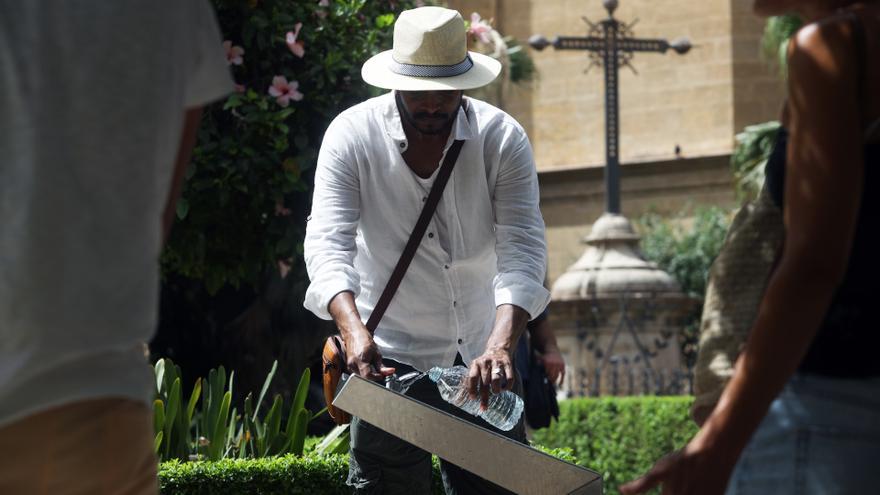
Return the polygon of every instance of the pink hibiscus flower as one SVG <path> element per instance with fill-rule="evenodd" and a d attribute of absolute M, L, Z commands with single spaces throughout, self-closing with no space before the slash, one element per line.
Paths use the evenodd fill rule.
<path fill-rule="evenodd" d="M 490 34 L 492 28 L 486 21 L 482 20 L 480 15 L 476 12 L 471 14 L 471 22 L 468 30 L 468 34 L 484 43 L 490 43 L 491 39 Z"/>
<path fill-rule="evenodd" d="M 273 78 L 272 85 L 268 89 L 268 93 L 275 98 L 277 103 L 283 107 L 287 107 L 291 100 L 296 101 L 302 100 L 304 95 L 298 91 L 298 81 L 287 81 L 286 77 L 282 76 L 276 76 Z"/>
<path fill-rule="evenodd" d="M 227 40 L 222 42 L 225 52 L 228 65 L 241 65 L 243 62 L 243 57 L 245 50 L 240 46 L 233 46 L 231 41 Z"/>
<path fill-rule="evenodd" d="M 294 31 L 290 31 L 286 33 L 286 43 L 291 52 L 296 56 L 303 59 L 304 53 L 304 41 L 298 41 L 297 38 L 299 34 L 302 27 L 302 23 L 297 23 L 294 27 Z"/>

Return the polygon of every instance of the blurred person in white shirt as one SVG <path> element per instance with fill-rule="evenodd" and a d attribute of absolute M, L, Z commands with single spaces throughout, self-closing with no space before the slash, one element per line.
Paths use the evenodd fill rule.
<path fill-rule="evenodd" d="M 4 454 L 0 467 L 0 493 L 96 493 L 157 494 L 158 487 L 151 404 L 155 384 L 143 348 L 155 331 L 159 287 L 158 256 L 175 211 L 175 203 L 194 142 L 203 106 L 233 90 L 214 13 L 207 0 L 116 0 L 112 2 L 75 2 L 51 0 L 1 0 L 0 5 L 0 214 L 0 447 Z"/>

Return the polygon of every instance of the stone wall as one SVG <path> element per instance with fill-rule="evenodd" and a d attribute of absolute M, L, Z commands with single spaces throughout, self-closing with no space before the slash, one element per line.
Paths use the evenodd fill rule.
<path fill-rule="evenodd" d="M 730 175 L 729 154 L 694 158 L 687 158 L 626 164 L 622 166 L 621 192 L 623 213 L 634 220 L 648 211 L 671 216 L 687 208 L 703 205 L 718 205 L 726 208 L 736 206 L 736 201 Z M 541 209 L 546 223 L 549 255 L 548 278 L 552 282 L 580 257 L 585 247 L 580 241 L 589 233 L 591 224 L 604 212 L 604 186 L 603 169 L 598 167 L 554 169 L 539 173 L 541 193 Z"/>
<path fill-rule="evenodd" d="M 624 22 L 639 20 L 633 28 L 637 37 L 673 39 L 684 35 L 695 45 L 688 55 L 637 53 L 633 61 L 637 75 L 625 67 L 620 73 L 621 162 L 660 160 L 674 157 L 676 145 L 685 157 L 730 154 L 734 144 L 734 135 L 745 125 L 775 118 L 783 95 L 778 76 L 761 59 L 759 46 L 763 23 L 752 15 L 749 0 L 621 0 L 615 17 Z M 501 106 L 521 122 L 530 134 L 539 170 L 600 165 L 604 163 L 604 88 L 601 68 L 595 67 L 584 73 L 589 64 L 586 52 L 544 50 L 531 53 L 539 74 L 530 87 L 504 87 Z M 557 35 L 586 35 L 587 26 L 581 16 L 597 22 L 607 15 L 600 0 L 452 0 L 447 4 L 460 10 L 467 19 L 474 10 L 493 22 L 502 33 L 524 41 L 537 32 L 551 38 Z"/>

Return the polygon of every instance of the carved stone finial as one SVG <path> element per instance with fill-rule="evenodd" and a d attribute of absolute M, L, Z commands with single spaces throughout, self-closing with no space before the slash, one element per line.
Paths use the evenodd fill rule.
<path fill-rule="evenodd" d="M 603 0 L 603 5 L 608 11 L 610 15 L 613 15 L 614 11 L 618 8 L 619 3 L 618 0 Z"/>

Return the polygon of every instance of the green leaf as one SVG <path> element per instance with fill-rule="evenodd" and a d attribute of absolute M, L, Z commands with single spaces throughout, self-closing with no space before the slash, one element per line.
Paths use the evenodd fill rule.
<path fill-rule="evenodd" d="M 328 407 L 324 406 L 326 407 L 323 408 L 313 415 L 310 421 L 316 419 L 328 411 Z"/>
<path fill-rule="evenodd" d="M 154 442 L 154 453 L 158 455 L 160 450 L 161 445 L 164 435 L 164 431 L 160 431 L 156 434 Z"/>
<path fill-rule="evenodd" d="M 194 385 L 193 390 L 190 397 L 187 405 L 186 414 L 186 419 L 187 425 L 191 423 L 194 413 L 196 405 L 201 393 L 202 383 L 202 379 L 200 376 L 196 381 Z"/>
<path fill-rule="evenodd" d="M 237 411 L 234 407 L 229 417 L 229 423 L 227 429 L 227 433 L 225 443 L 231 446 L 235 439 L 236 428 L 238 416 L 237 415 Z"/>
<path fill-rule="evenodd" d="M 239 94 L 234 93 L 228 97 L 223 107 L 224 110 L 228 110 L 236 108 L 242 105 L 242 100 Z"/>
<path fill-rule="evenodd" d="M 343 453 L 348 450 L 350 436 L 349 425 L 338 425 L 328 432 L 315 448 L 315 453 L 324 456 L 336 453 Z"/>
<path fill-rule="evenodd" d="M 156 399 L 153 404 L 154 418 L 154 431 L 160 432 L 163 431 L 165 423 L 165 412 L 164 403 L 161 399 Z"/>
<path fill-rule="evenodd" d="M 182 197 L 178 199 L 176 210 L 177 215 L 178 219 L 182 220 L 186 218 L 189 211 L 190 206 L 189 205 L 189 201 L 185 198 Z"/>
<path fill-rule="evenodd" d="M 216 423 L 213 430 L 213 433 L 210 438 L 209 453 L 210 460 L 219 460 L 222 456 L 225 447 L 224 443 L 225 435 L 226 419 L 228 415 L 231 401 L 231 392 L 226 392 L 223 396 L 220 408 L 216 419 Z"/>
<path fill-rule="evenodd" d="M 253 417 L 255 417 L 259 412 L 260 407 L 265 396 L 269 388 L 271 382 L 277 369 L 278 362 L 275 360 L 265 380 L 260 393 L 255 409 Z"/>
<path fill-rule="evenodd" d="M 167 407 L 165 412 L 164 437 L 168 437 L 168 441 L 165 444 L 165 458 L 169 458 L 171 453 L 170 449 L 171 445 L 171 437 L 177 415 L 179 411 L 181 398 L 181 382 L 179 377 L 174 380 L 169 393 Z"/>
<path fill-rule="evenodd" d="M 395 17 L 393 13 L 390 13 L 377 16 L 375 20 L 375 24 L 377 28 L 382 29 L 390 26 L 394 24 Z"/>
<path fill-rule="evenodd" d="M 265 436 L 266 437 L 264 445 L 265 450 L 264 455 L 268 455 L 272 446 L 279 434 L 281 421 L 281 409 L 283 405 L 283 399 L 280 394 L 277 394 L 274 399 L 273 404 L 268 413 L 265 421 L 266 425 Z"/>
<path fill-rule="evenodd" d="M 302 455 L 308 423 L 312 413 L 307 409 L 301 409 L 297 415 L 294 427 L 290 429 L 292 433 L 289 437 L 290 442 L 289 451 L 296 455 Z"/>
<path fill-rule="evenodd" d="M 307 397 L 310 380 L 310 369 L 306 367 L 301 375 L 295 395 L 292 407 L 296 412 L 304 409 L 305 403 Z"/>
<path fill-rule="evenodd" d="M 165 359 L 159 359 L 156 363 L 154 367 L 157 394 L 161 395 L 164 389 L 163 389 L 165 369 Z"/>

